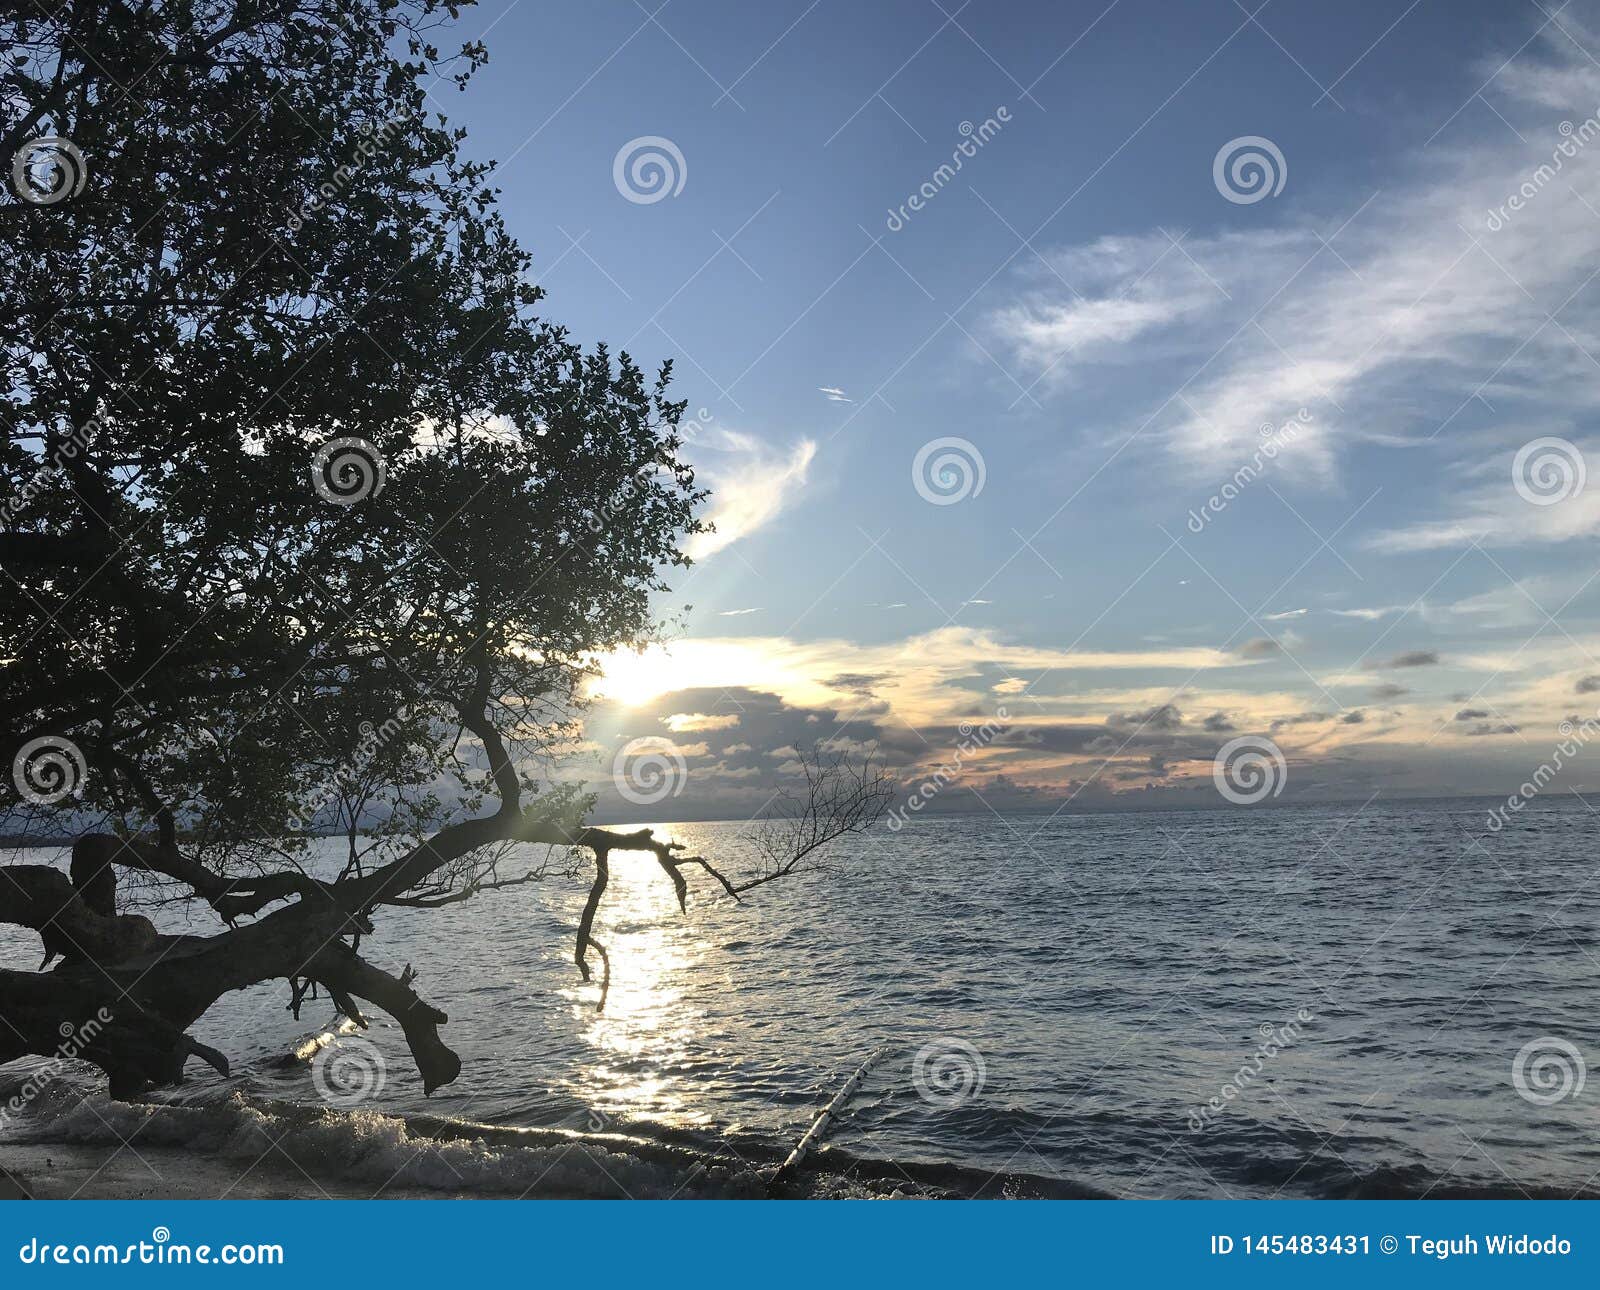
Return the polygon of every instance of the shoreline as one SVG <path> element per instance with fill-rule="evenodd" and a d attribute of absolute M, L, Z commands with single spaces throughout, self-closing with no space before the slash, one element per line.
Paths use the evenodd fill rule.
<path fill-rule="evenodd" d="M 457 1198 L 514 1199 L 517 1193 L 453 1192 L 410 1187 L 378 1188 L 329 1178 L 315 1179 L 279 1153 L 250 1165 L 175 1147 L 106 1147 L 78 1144 L 0 1145 L 0 1200 L 120 1200 L 453 1199 Z M 564 1198 L 553 1192 L 538 1198 Z"/>

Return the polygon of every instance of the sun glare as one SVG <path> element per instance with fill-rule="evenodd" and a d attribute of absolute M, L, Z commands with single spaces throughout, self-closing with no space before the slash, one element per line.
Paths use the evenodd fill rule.
<path fill-rule="evenodd" d="M 683 685 L 681 669 L 676 668 L 665 647 L 653 644 L 642 651 L 623 650 L 614 652 L 600 660 L 600 675 L 591 683 L 591 694 L 628 706 L 639 706 Z"/>

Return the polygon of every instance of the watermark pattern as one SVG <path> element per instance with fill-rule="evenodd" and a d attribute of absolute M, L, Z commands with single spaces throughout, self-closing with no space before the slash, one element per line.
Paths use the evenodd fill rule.
<path fill-rule="evenodd" d="M 1563 120 L 1557 129 L 1563 140 L 1552 150 L 1550 162 L 1541 164 L 1499 207 L 1488 210 L 1485 225 L 1490 232 L 1499 232 L 1563 170 L 1565 161 L 1575 158 L 1586 145 L 1600 135 L 1600 109 L 1575 127 L 1571 120 Z"/>
<path fill-rule="evenodd" d="M 589 515 L 587 522 L 591 532 L 597 535 L 604 531 L 618 516 L 624 513 L 646 495 L 655 476 L 654 468 L 647 468 L 632 477 L 601 505 L 599 510 Z M 712 427 L 713 417 L 709 410 L 701 407 L 694 417 L 680 422 L 675 430 L 682 445 L 694 444 L 704 432 Z"/>
<path fill-rule="evenodd" d="M 358 437 L 340 437 L 325 443 L 312 458 L 311 473 L 313 487 L 318 495 L 326 501 L 343 506 L 353 505 L 382 491 L 387 479 L 386 462 L 377 447 L 368 440 Z"/>
<path fill-rule="evenodd" d="M 967 439 L 952 436 L 934 439 L 923 445 L 914 458 L 911 471 L 913 483 L 918 495 L 931 504 L 941 506 L 952 505 L 981 494 L 986 480 L 985 461 L 979 449 Z"/>
<path fill-rule="evenodd" d="M 361 121 L 356 128 L 362 137 L 348 159 L 336 169 L 332 178 L 321 183 L 315 192 L 288 215 L 287 226 L 291 232 L 298 232 L 311 217 L 321 211 L 335 198 L 345 191 L 371 160 L 412 117 L 411 110 L 405 109 L 386 119 L 376 126 L 370 121 Z"/>
<path fill-rule="evenodd" d="M 614 185 L 619 194 L 631 203 L 643 205 L 653 204 L 669 197 L 675 197 L 683 191 L 688 176 L 685 156 L 673 141 L 662 136 L 646 135 L 629 140 L 615 154 L 612 171 Z"/>
<path fill-rule="evenodd" d="M 1207 1102 L 1192 1108 L 1187 1123 L 1191 1132 L 1201 1132 L 1250 1087 L 1280 1051 L 1291 1046 L 1300 1039 L 1305 1025 L 1314 1020 L 1314 1013 L 1301 1007 L 1288 1022 L 1278 1027 L 1266 1021 L 1258 1027 L 1259 1042 L 1254 1053 L 1219 1089 Z"/>
<path fill-rule="evenodd" d="M 646 736 L 629 741 L 617 752 L 612 769 L 613 781 L 619 795 L 635 805 L 651 805 L 681 794 L 687 781 L 687 763 L 676 745 L 660 737 Z"/>
<path fill-rule="evenodd" d="M 943 1036 L 922 1045 L 915 1054 L 912 1066 L 912 1080 L 918 1094 L 928 1104 L 941 1109 L 953 1109 L 977 1097 L 983 1090 L 988 1074 L 983 1055 L 968 1041 Z"/>
<path fill-rule="evenodd" d="M 94 1016 L 80 1025 L 69 1021 L 62 1022 L 57 1029 L 63 1042 L 43 1065 L 31 1073 L 23 1084 L 0 1110 L 0 1128 L 12 1117 L 18 1115 L 60 1076 L 64 1063 L 80 1056 L 85 1050 L 113 1019 L 113 1014 L 105 1007 L 101 1007 Z"/>
<path fill-rule="evenodd" d="M 309 830 L 315 824 L 316 818 L 340 792 L 354 787 L 353 782 L 360 769 L 369 765 L 380 750 L 401 731 L 408 714 L 405 708 L 375 727 L 370 723 L 362 723 L 359 728 L 360 736 L 350 762 L 336 771 L 324 790 L 303 802 L 297 802 L 291 810 L 289 826 L 292 831 Z"/>
<path fill-rule="evenodd" d="M 98 421 L 92 418 L 77 426 L 71 428 L 58 446 L 51 453 L 49 462 L 42 466 L 31 478 L 0 504 L 0 523 L 8 523 L 21 513 L 52 480 L 65 472 L 67 463 L 77 457 L 100 427 Z"/>
<path fill-rule="evenodd" d="M 1275 197 L 1283 191 L 1287 177 L 1287 162 L 1282 152 L 1273 141 L 1263 136 L 1238 136 L 1228 141 L 1216 153 L 1213 164 L 1213 180 L 1218 193 L 1231 203 L 1243 205 L 1253 204 L 1269 197 Z"/>
<path fill-rule="evenodd" d="M 1540 1036 L 1523 1045 L 1512 1061 L 1512 1082 L 1518 1094 L 1528 1102 L 1541 1106 L 1550 1106 L 1582 1093 L 1586 1080 L 1586 1063 L 1580 1050 L 1568 1040 L 1554 1036 Z"/>
<path fill-rule="evenodd" d="M 921 811 L 961 770 L 967 755 L 990 744 L 1008 729 L 1004 724 L 1009 715 L 1005 706 L 998 706 L 994 718 L 975 728 L 970 722 L 961 722 L 958 729 L 961 739 L 951 760 L 940 764 L 932 774 L 921 782 L 909 796 L 906 804 L 889 812 L 885 819 L 886 825 L 891 831 L 898 832 L 909 820 L 911 814 Z"/>
<path fill-rule="evenodd" d="M 1538 796 L 1563 768 L 1600 733 L 1600 711 L 1576 725 L 1569 719 L 1561 721 L 1558 729 L 1563 739 L 1555 746 L 1550 757 L 1539 765 L 1531 777 L 1520 785 L 1518 790 L 1509 795 L 1504 806 L 1491 810 L 1487 818 L 1486 826 L 1489 832 L 1497 833 L 1508 823 L 1512 814 L 1519 813 L 1534 797 Z"/>
<path fill-rule="evenodd" d="M 380 1097 L 386 1083 L 386 1062 L 380 1050 L 371 1042 L 359 1037 L 347 1037 L 320 1049 L 312 1063 L 312 1079 L 319 1096 L 330 1106 L 340 1109 L 349 1109 Z"/>
<path fill-rule="evenodd" d="M 971 121 L 962 121 L 958 129 L 962 141 L 952 150 L 950 162 L 942 163 L 897 209 L 892 208 L 887 212 L 886 225 L 889 232 L 900 232 L 915 214 L 924 209 L 962 169 L 965 161 L 975 157 L 980 149 L 996 136 L 1012 118 L 1008 106 L 1003 105 L 976 127 Z"/>
<path fill-rule="evenodd" d="M 86 761 L 79 747 L 65 736 L 47 735 L 30 740 L 19 749 L 13 760 L 12 773 L 14 786 L 22 798 L 36 805 L 55 805 L 68 797 L 81 794 L 87 775 Z"/>
<path fill-rule="evenodd" d="M 1583 454 L 1572 442 L 1559 437 L 1547 436 L 1534 439 L 1519 449 L 1514 458 L 1511 472 L 1513 485 L 1518 495 L 1529 504 L 1542 507 L 1558 504 L 1578 495 L 1586 484 L 1586 464 Z"/>
<path fill-rule="evenodd" d="M 1275 460 L 1283 449 L 1294 442 L 1302 428 L 1312 420 L 1311 412 L 1303 408 L 1277 428 L 1268 423 L 1260 427 L 1261 442 L 1248 461 L 1237 469 L 1226 483 L 1197 510 L 1191 508 L 1185 523 L 1192 533 L 1199 535 L 1214 517 L 1220 515 L 1243 490 L 1263 473 L 1266 465 Z"/>
<path fill-rule="evenodd" d="M 52 205 L 81 194 L 87 182 L 88 170 L 83 154 L 71 140 L 60 136 L 46 136 L 26 141 L 13 155 L 10 174 L 12 188 L 18 198 L 32 205 Z"/>
<path fill-rule="evenodd" d="M 1284 755 L 1275 742 L 1265 736 L 1245 735 L 1229 741 L 1218 750 L 1213 761 L 1213 779 L 1218 792 L 1228 801 L 1238 805 L 1249 805 L 1280 794 L 1287 780 L 1287 765 Z"/>

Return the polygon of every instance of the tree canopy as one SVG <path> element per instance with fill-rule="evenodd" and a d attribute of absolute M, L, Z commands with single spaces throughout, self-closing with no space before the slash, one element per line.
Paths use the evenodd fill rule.
<path fill-rule="evenodd" d="M 823 752 L 808 763 L 812 825 L 742 881 L 641 831 L 623 834 L 585 826 L 586 800 L 545 773 L 569 738 L 595 656 L 653 638 L 652 597 L 702 524 L 667 380 L 538 316 L 542 293 L 496 208 L 491 165 L 472 159 L 442 106 L 487 57 L 475 44 L 444 53 L 444 31 L 459 5 L 423 0 L 70 0 L 0 16 L 0 97 L 8 105 L 0 156 L 14 159 L 0 213 L 0 342 L 5 360 L 0 561 L 0 735 L 11 766 L 0 793 L 13 833 L 79 830 L 71 879 L 42 865 L 0 867 L 0 919 L 40 930 L 53 972 L 0 973 L 0 993 L 22 1039 L 0 1035 L 0 1058 L 53 1049 L 59 1025 L 106 1005 L 116 1017 L 84 1051 L 126 1089 L 179 1076 L 187 1052 L 225 1060 L 183 1034 L 222 991 L 282 977 L 295 1001 L 319 984 L 355 1019 L 364 998 L 400 1020 L 430 1090 L 460 1069 L 436 1035 L 443 1015 L 355 952 L 375 906 L 444 903 L 539 874 L 498 869 L 517 842 L 585 847 L 595 864 L 576 956 L 585 973 L 610 850 L 653 852 L 684 901 L 686 868 L 703 870 L 727 892 L 813 864 L 830 842 L 875 820 L 889 782 L 871 766 Z M 232 930 L 173 938 L 116 907 L 117 868 L 211 906 Z M 308 833 L 332 829 L 351 839 L 342 873 L 315 875 L 298 861 Z"/>

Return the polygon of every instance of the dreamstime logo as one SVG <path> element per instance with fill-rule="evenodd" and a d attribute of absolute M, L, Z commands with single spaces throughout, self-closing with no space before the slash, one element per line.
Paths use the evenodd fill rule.
<path fill-rule="evenodd" d="M 1524 501 L 1537 506 L 1550 506 L 1577 496 L 1586 483 L 1586 463 L 1581 451 L 1569 441 L 1558 437 L 1541 437 L 1528 442 L 1515 455 L 1511 472 L 1514 489 Z"/>
<path fill-rule="evenodd" d="M 1287 163 L 1281 150 L 1270 140 L 1261 136 L 1239 136 L 1225 143 L 1215 156 L 1213 164 L 1213 180 L 1218 193 L 1233 204 L 1252 204 L 1281 193 L 1287 179 Z"/>
<path fill-rule="evenodd" d="M 1295 441 L 1302 427 L 1312 421 L 1312 414 L 1302 407 L 1295 415 L 1277 427 L 1265 422 L 1259 429 L 1261 441 L 1248 462 L 1240 466 L 1218 492 L 1209 497 L 1199 510 L 1191 509 L 1186 520 L 1188 530 L 1199 535 L 1214 516 L 1220 515 L 1243 490 L 1264 472 L 1267 465 L 1275 460 L 1285 447 Z"/>
<path fill-rule="evenodd" d="M 1004 723 L 1008 716 L 1008 710 L 1002 705 L 996 708 L 996 720 L 986 721 L 976 729 L 970 722 L 961 722 L 957 730 L 961 737 L 952 760 L 943 763 L 911 793 L 906 804 L 890 812 L 885 820 L 889 831 L 897 832 L 907 824 L 911 814 L 922 810 L 961 770 L 967 755 L 991 743 L 1006 731 Z"/>
<path fill-rule="evenodd" d="M 312 829 L 320 813 L 341 797 L 357 797 L 359 781 L 368 770 L 379 752 L 404 729 L 411 713 L 403 706 L 396 714 L 387 718 L 376 728 L 369 722 L 360 723 L 358 740 L 349 761 L 336 770 L 323 789 L 310 799 L 291 807 L 288 825 L 292 831 L 307 831 Z"/>
<path fill-rule="evenodd" d="M 664 137 L 650 135 L 637 137 L 624 144 L 615 155 L 613 163 L 613 182 L 620 195 L 633 204 L 652 204 L 681 193 L 686 183 L 687 173 L 686 161 L 681 151 L 671 140 Z"/>
<path fill-rule="evenodd" d="M 1219 793 L 1231 803 L 1244 805 L 1253 804 L 1281 793 L 1287 777 L 1287 766 L 1283 753 L 1273 741 L 1263 736 L 1246 735 L 1229 741 L 1218 750 L 1213 763 L 1213 779 Z"/>
<path fill-rule="evenodd" d="M 1485 223 L 1490 232 L 1499 232 L 1564 169 L 1565 161 L 1575 158 L 1580 151 L 1600 135 L 1600 112 L 1596 112 L 1576 126 L 1569 120 L 1563 120 L 1557 128 L 1562 140 L 1552 151 L 1550 161 L 1541 165 L 1496 209 L 1489 209 Z"/>
<path fill-rule="evenodd" d="M 655 468 L 651 466 L 632 477 L 603 503 L 598 511 L 589 516 L 588 523 L 591 532 L 597 535 L 606 529 L 620 514 L 624 514 L 649 494 L 650 489 L 657 479 Z M 713 417 L 709 410 L 701 407 L 694 418 L 682 420 L 674 427 L 678 440 L 685 445 L 694 443 L 713 426 Z"/>
<path fill-rule="evenodd" d="M 1277 1055 L 1300 1039 L 1306 1025 L 1315 1019 L 1315 1013 L 1301 1007 L 1288 1022 L 1280 1026 L 1265 1021 L 1258 1026 L 1257 1033 L 1260 1041 L 1251 1057 L 1221 1085 L 1218 1092 L 1205 1103 L 1193 1107 L 1188 1118 L 1190 1132 L 1201 1132 L 1236 1099 L 1244 1094 Z"/>
<path fill-rule="evenodd" d="M 1562 740 L 1555 746 L 1549 759 L 1539 765 L 1531 777 L 1520 785 L 1518 790 L 1509 795 L 1505 805 L 1491 810 L 1487 818 L 1487 830 L 1496 834 L 1509 823 L 1510 815 L 1522 811 L 1600 732 L 1600 710 L 1594 715 L 1575 724 L 1573 718 L 1564 719 L 1557 728 Z"/>
<path fill-rule="evenodd" d="M 403 107 L 376 126 L 369 119 L 358 122 L 356 128 L 360 138 L 346 161 L 340 164 L 330 179 L 325 181 L 295 210 L 290 211 L 287 224 L 291 232 L 298 232 L 311 217 L 321 211 L 333 200 L 348 189 L 379 151 L 388 145 L 391 139 L 414 116 L 408 107 Z"/>
<path fill-rule="evenodd" d="M 942 1109 L 955 1108 L 978 1096 L 984 1088 L 987 1073 L 985 1061 L 977 1049 L 967 1041 L 950 1038 L 939 1038 L 924 1044 L 915 1055 L 912 1068 L 913 1084 L 921 1098 L 929 1104 Z"/>
<path fill-rule="evenodd" d="M 358 1037 L 342 1039 L 320 1050 L 312 1063 L 312 1077 L 319 1096 L 332 1107 L 348 1109 L 377 1098 L 386 1085 L 386 1063 L 380 1050 L 373 1043 Z"/>
<path fill-rule="evenodd" d="M 962 141 L 952 150 L 950 162 L 942 163 L 898 209 L 889 209 L 885 226 L 891 232 L 901 231 L 914 215 L 935 198 L 963 167 L 965 160 L 973 158 L 1012 118 L 1008 106 L 1000 106 L 995 113 L 976 126 L 970 121 L 962 121 L 958 129 Z"/>
<path fill-rule="evenodd" d="M 33 1071 L 0 1111 L 0 1126 L 19 1114 L 62 1074 L 66 1061 L 80 1057 L 83 1052 L 113 1020 L 113 1014 L 105 1007 L 101 1007 L 95 1015 L 80 1025 L 67 1021 L 61 1022 L 56 1029 L 63 1042 L 43 1065 Z"/>
<path fill-rule="evenodd" d="M 91 418 L 80 426 L 71 427 L 51 453 L 49 462 L 45 464 L 24 484 L 0 506 L 0 522 L 9 522 L 24 511 L 44 488 L 66 472 L 67 463 L 76 458 L 101 427 L 97 419 Z"/>
<path fill-rule="evenodd" d="M 71 140 L 56 136 L 47 136 L 26 141 L 13 156 L 10 178 L 13 190 L 22 201 L 36 205 L 51 205 L 80 194 L 87 182 L 87 165 L 81 152 Z"/>
<path fill-rule="evenodd" d="M 35 805 L 53 805 L 70 796 L 80 794 L 87 775 L 86 760 L 77 745 L 63 736 L 50 735 L 36 738 L 23 745 L 15 755 L 12 768 L 13 782 L 21 797 Z"/>
<path fill-rule="evenodd" d="M 912 464 L 912 481 L 917 492 L 926 502 L 941 506 L 951 505 L 981 494 L 986 478 L 985 462 L 978 448 L 967 439 L 956 437 L 943 437 L 928 441 L 917 453 Z"/>
<path fill-rule="evenodd" d="M 620 749 L 614 760 L 612 771 L 614 784 L 619 795 L 635 805 L 651 805 L 682 793 L 687 777 L 687 767 L 684 757 L 675 744 L 658 737 L 641 737 L 630 741 Z"/>
<path fill-rule="evenodd" d="M 1586 1064 L 1579 1049 L 1567 1040 L 1553 1036 L 1541 1036 L 1523 1045 L 1514 1058 L 1512 1065 L 1512 1082 L 1518 1094 L 1530 1103 L 1543 1106 L 1552 1105 L 1582 1093 L 1586 1080 Z"/>
<path fill-rule="evenodd" d="M 381 492 L 386 482 L 386 463 L 376 446 L 366 439 L 355 437 L 344 437 L 328 441 L 314 456 L 311 469 L 313 487 L 321 498 L 338 505 L 349 506 Z"/>

